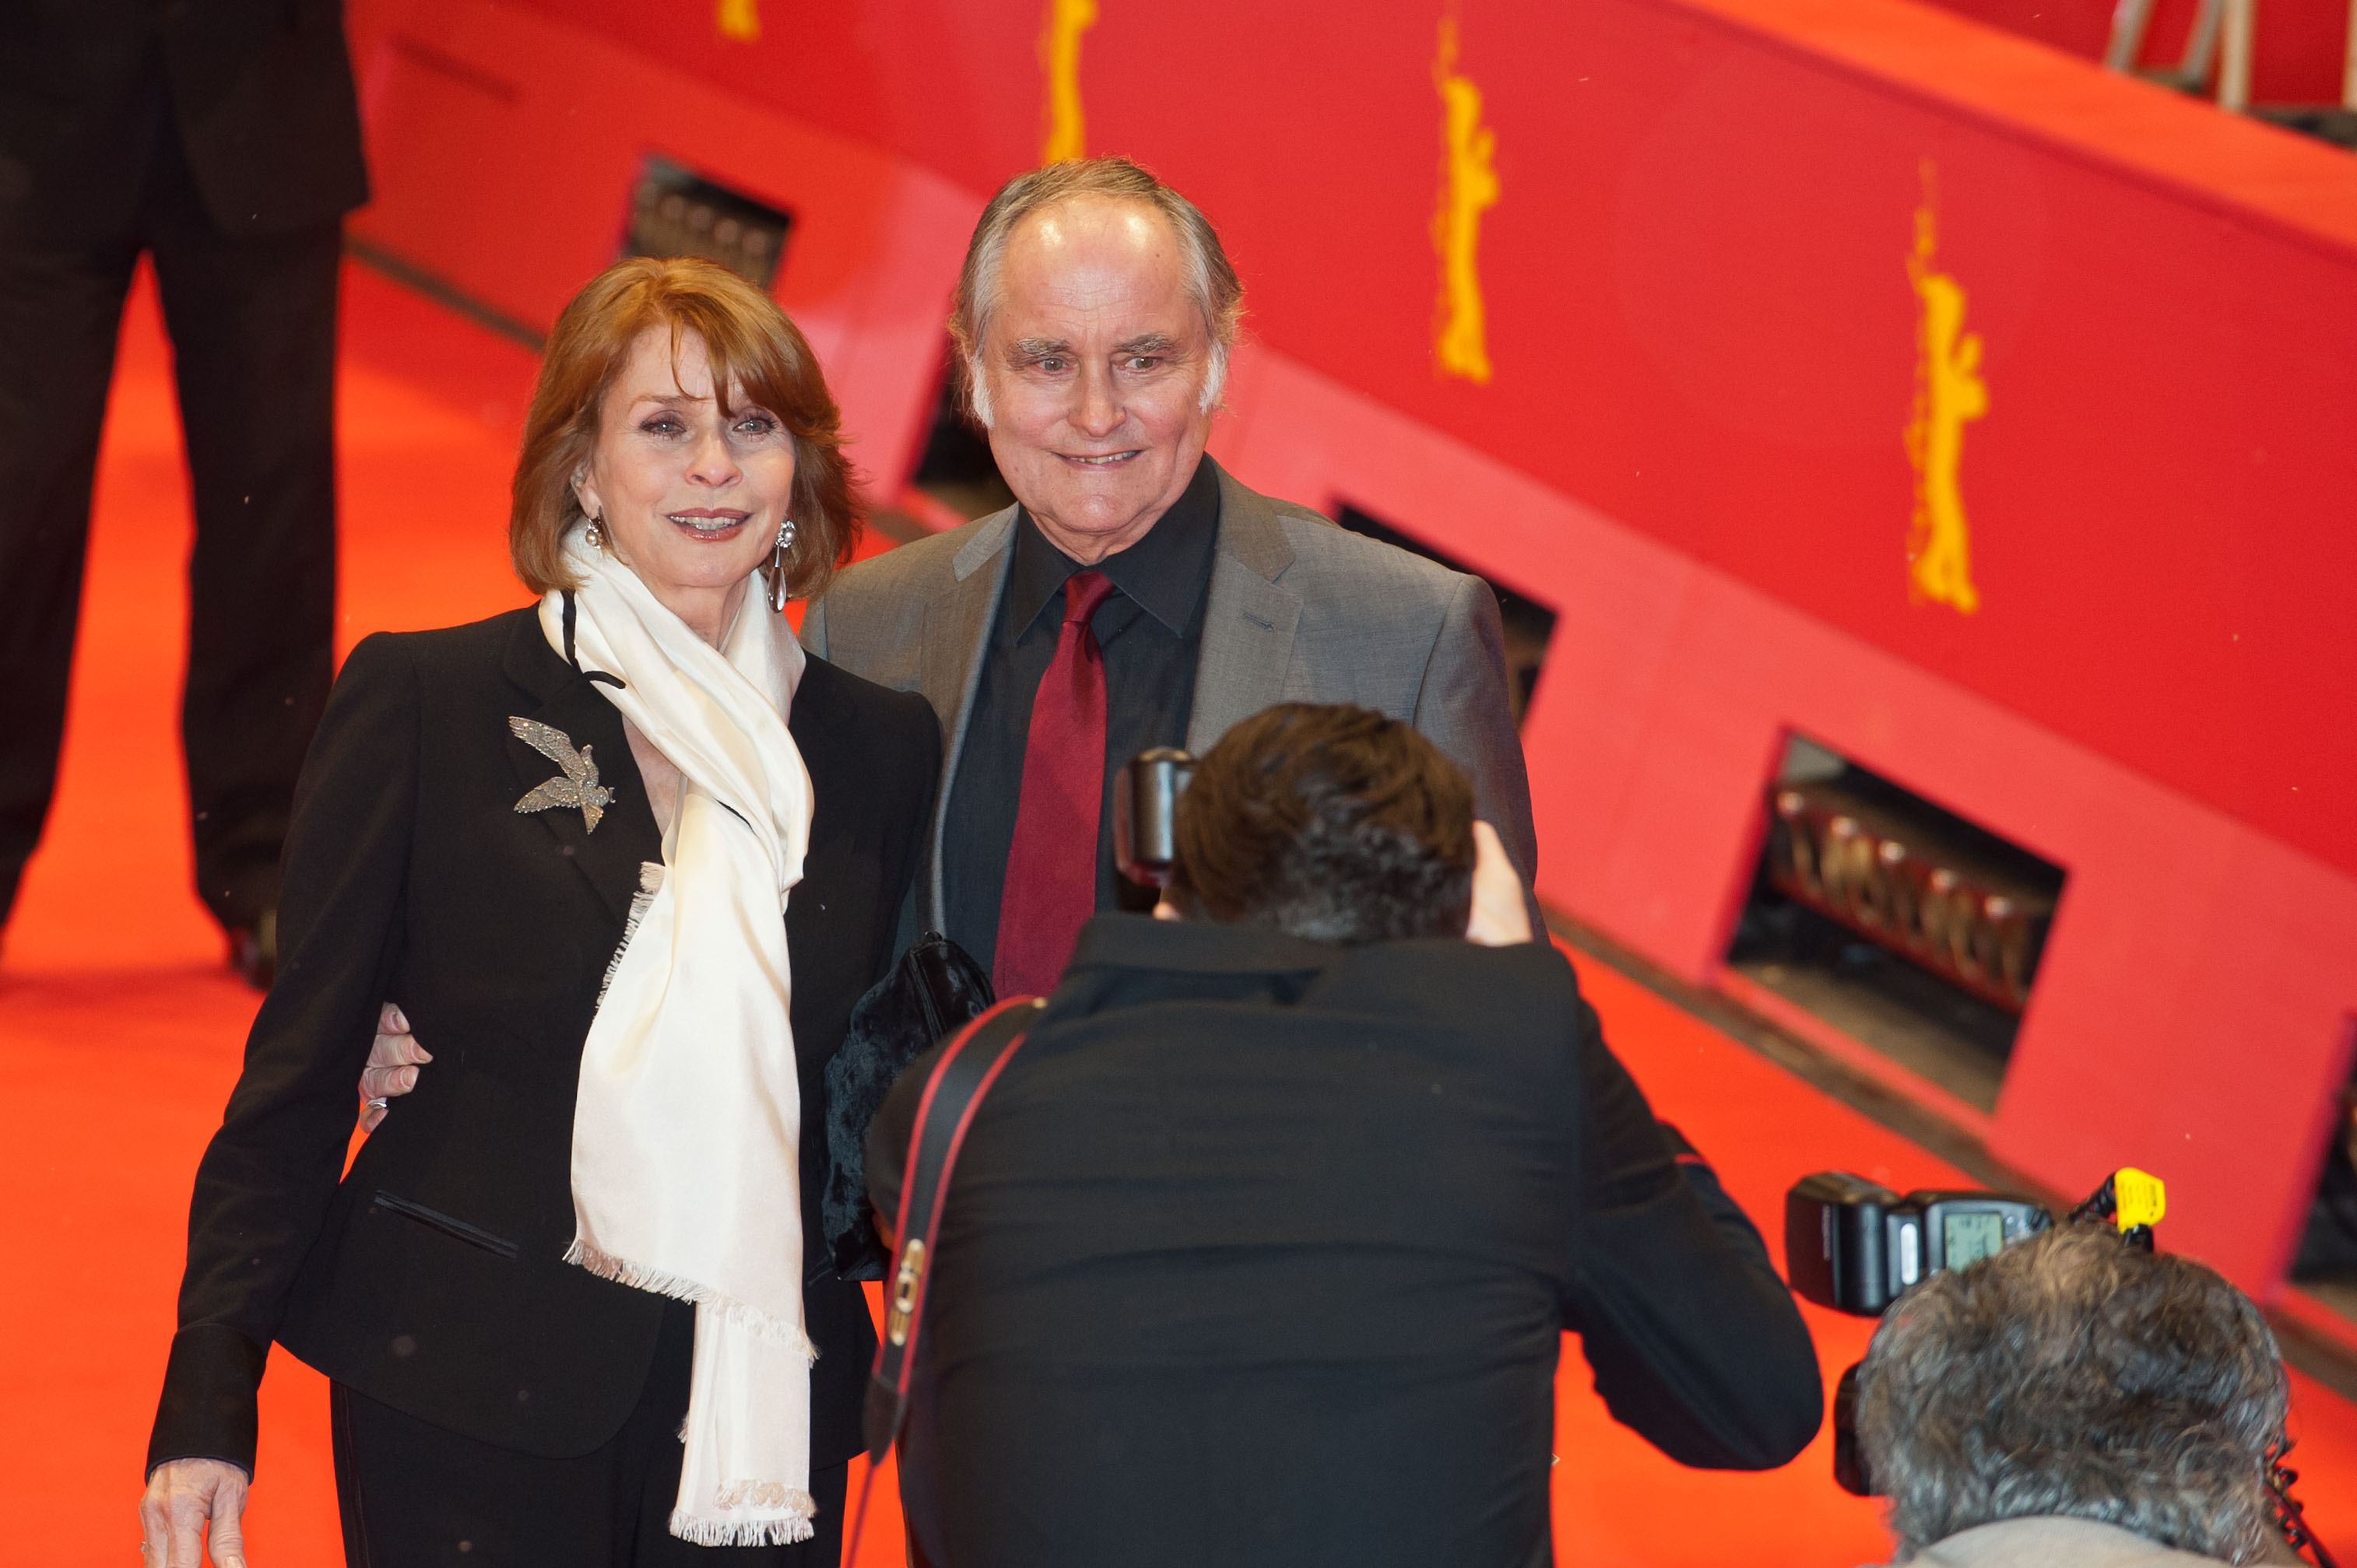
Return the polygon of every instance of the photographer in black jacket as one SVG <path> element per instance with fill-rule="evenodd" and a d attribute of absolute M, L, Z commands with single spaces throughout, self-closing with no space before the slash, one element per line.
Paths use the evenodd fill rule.
<path fill-rule="evenodd" d="M 1178 875 L 1158 921 L 1114 914 L 1092 920 L 1057 992 L 969 1129 L 942 1218 L 901 1475 L 912 1536 L 928 1557 L 963 1567 L 1109 1563 L 1530 1564 L 1550 1560 L 1548 1477 L 1560 1334 L 1576 1331 L 1611 1412 L 1675 1459 L 1697 1466 L 1765 1469 L 1789 1461 L 1817 1430 L 1823 1392 L 1811 1340 L 1755 1230 L 1614 1059 L 1563 955 L 1530 937 L 1516 897 L 1478 897 L 1497 947 L 1464 940 L 1484 873 L 1512 878 L 1458 771 L 1410 727 L 1358 708 L 1291 704 L 1239 724 L 1201 760 L 1178 815 Z M 867 1169 L 877 1212 L 891 1217 L 928 1057 L 903 1077 L 872 1132 Z"/>

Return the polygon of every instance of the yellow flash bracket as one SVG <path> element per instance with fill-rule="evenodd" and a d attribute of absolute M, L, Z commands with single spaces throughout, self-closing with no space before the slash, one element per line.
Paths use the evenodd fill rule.
<path fill-rule="evenodd" d="M 2139 1226 L 2153 1226 L 2164 1217 L 2166 1207 L 2166 1186 L 2159 1177 L 2132 1167 L 2125 1167 L 2114 1173 L 2113 1183 L 2116 1207 L 2115 1224 L 2122 1232 Z"/>

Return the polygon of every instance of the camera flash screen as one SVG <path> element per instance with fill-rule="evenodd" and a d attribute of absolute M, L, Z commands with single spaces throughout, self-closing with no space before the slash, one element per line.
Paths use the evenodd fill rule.
<path fill-rule="evenodd" d="M 1965 1213 L 1943 1216 L 1943 1265 L 1949 1270 L 1961 1269 L 1997 1252 L 2003 1248 L 2003 1218 L 1996 1213 Z"/>

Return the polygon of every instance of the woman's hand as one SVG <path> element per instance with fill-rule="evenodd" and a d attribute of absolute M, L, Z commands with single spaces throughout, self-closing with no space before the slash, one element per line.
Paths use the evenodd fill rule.
<path fill-rule="evenodd" d="M 1478 821 L 1472 825 L 1478 853 L 1472 880 L 1471 907 L 1467 939 L 1481 945 L 1500 946 L 1526 943 L 1534 940 L 1521 879 L 1512 865 L 1494 828 L 1487 822 Z"/>
<path fill-rule="evenodd" d="M 139 1508 L 143 1531 L 143 1568 L 203 1568 L 208 1521 L 214 1568 L 248 1568 L 242 1538 L 242 1518 L 250 1481 L 239 1467 L 220 1460 L 197 1458 L 172 1461 L 158 1466 L 150 1477 Z"/>
<path fill-rule="evenodd" d="M 365 1109 L 360 1123 L 363 1132 L 373 1132 L 387 1114 L 386 1101 L 409 1093 L 416 1085 L 419 1067 L 434 1058 L 411 1035 L 409 1023 L 398 1006 L 389 1002 L 382 1004 L 367 1066 L 361 1076 L 359 1090 Z"/>

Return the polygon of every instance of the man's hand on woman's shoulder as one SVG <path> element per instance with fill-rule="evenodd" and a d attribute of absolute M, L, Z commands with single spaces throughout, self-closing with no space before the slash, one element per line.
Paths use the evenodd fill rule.
<path fill-rule="evenodd" d="M 414 1038 L 405 1015 L 394 1003 L 383 1003 L 368 1061 L 360 1079 L 359 1092 L 364 1106 L 360 1126 L 363 1132 L 373 1132 L 387 1114 L 389 1101 L 412 1092 L 417 1082 L 421 1066 L 432 1061 L 431 1054 Z"/>

